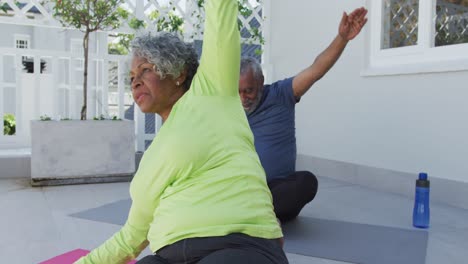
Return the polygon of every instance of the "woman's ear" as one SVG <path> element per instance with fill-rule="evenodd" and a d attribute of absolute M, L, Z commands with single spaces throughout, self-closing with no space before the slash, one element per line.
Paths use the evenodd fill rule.
<path fill-rule="evenodd" d="M 184 69 L 179 76 L 175 80 L 177 86 L 182 86 L 186 80 L 187 76 L 187 71 L 188 70 Z"/>

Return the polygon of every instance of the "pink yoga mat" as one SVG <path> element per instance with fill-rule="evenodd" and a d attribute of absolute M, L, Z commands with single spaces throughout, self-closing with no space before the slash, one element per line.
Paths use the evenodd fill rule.
<path fill-rule="evenodd" d="M 72 264 L 76 261 L 81 257 L 87 255 L 90 251 L 82 249 L 76 249 L 71 251 L 70 251 L 61 255 L 57 256 L 43 262 L 39 263 L 40 264 Z M 137 262 L 135 260 L 128 263 L 129 264 L 133 264 Z"/>

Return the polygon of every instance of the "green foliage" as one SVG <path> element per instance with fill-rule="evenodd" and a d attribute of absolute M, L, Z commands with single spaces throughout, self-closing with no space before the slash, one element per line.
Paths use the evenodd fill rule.
<path fill-rule="evenodd" d="M 98 30 L 111 29 L 119 27 L 121 23 L 121 19 L 126 19 L 126 13 L 122 11 L 123 9 L 118 7 L 125 1 L 121 0 L 51 0 L 54 4 L 54 15 L 64 26 L 78 29 L 84 32 L 93 32 Z"/>
<path fill-rule="evenodd" d="M 107 118 L 103 115 L 102 114 L 98 117 L 94 117 L 93 120 L 109 120 L 116 121 L 120 121 L 123 119 L 121 119 L 116 116 L 112 116 L 111 118 Z"/>
<path fill-rule="evenodd" d="M 117 8 L 115 12 L 116 12 L 119 17 L 125 20 L 128 20 L 129 16 L 129 12 L 125 9 L 120 6 L 117 6 Z"/>
<path fill-rule="evenodd" d="M 247 0 L 238 0 L 238 8 L 239 14 L 243 16 L 243 17 L 247 17 L 251 15 L 253 11 L 246 5 Z M 257 4 L 258 3 L 260 2 L 257 0 Z"/>
<path fill-rule="evenodd" d="M 173 13 L 172 12 L 168 14 L 169 21 L 165 18 L 160 16 L 160 11 L 156 10 L 147 15 L 149 19 L 156 22 L 156 29 L 159 31 L 182 32 L 182 27 L 184 20 L 179 16 Z M 134 39 L 134 34 L 126 34 L 120 33 L 113 36 L 118 40 L 116 42 L 108 44 L 108 54 L 126 55 L 129 53 L 130 43 Z M 146 22 L 135 18 L 131 18 L 128 23 L 131 28 L 137 30 L 141 28 L 147 28 L 148 26 Z"/>
<path fill-rule="evenodd" d="M 254 51 L 255 55 L 260 56 L 263 54 L 263 50 L 259 49 L 257 49 Z"/>
<path fill-rule="evenodd" d="M 12 114 L 5 114 L 4 117 L 4 135 L 14 135 L 16 132 L 16 125 L 15 116 Z"/>
<path fill-rule="evenodd" d="M 40 118 L 41 121 L 51 121 L 52 120 L 51 117 L 50 117 L 46 115 L 41 115 Z"/>
<path fill-rule="evenodd" d="M 128 22 L 130 28 L 134 29 L 136 30 L 145 26 L 145 22 L 142 20 L 140 20 L 136 18 L 132 18 L 131 20 L 130 18 L 129 24 Z"/>
<path fill-rule="evenodd" d="M 115 43 L 109 43 L 108 46 L 108 52 L 109 54 L 122 55 L 127 55 L 129 51 L 129 47 L 130 37 L 132 35 L 126 34 L 117 34 L 119 39 L 119 42 Z"/>
<path fill-rule="evenodd" d="M 155 10 L 148 15 L 148 17 L 151 21 L 155 22 L 156 28 L 159 31 L 177 32 L 182 33 L 184 21 L 183 18 L 174 13 L 175 10 L 169 12 L 167 16 L 163 17 L 159 11 Z M 108 50 L 109 54 L 126 55 L 129 53 L 129 46 L 134 37 L 134 34 L 115 34 L 116 41 L 108 44 Z M 257 42 L 262 45 L 264 44 L 264 39 L 259 28 L 253 28 L 249 30 L 250 36 L 248 43 L 250 44 Z M 242 16 L 246 18 L 252 15 L 253 11 L 247 5 L 248 0 L 237 0 L 239 13 Z M 146 28 L 149 26 L 144 21 L 133 18 L 129 21 L 129 26 L 133 29 L 137 30 L 141 28 Z M 191 14 L 195 19 L 194 28 L 200 29 L 201 27 L 203 17 L 199 13 L 195 12 Z M 206 0 L 197 0 L 197 4 L 199 8 L 203 8 Z M 242 30 L 243 26 L 242 21 L 238 19 L 239 30 Z M 255 50 L 256 54 L 261 54 L 262 50 Z M 129 17 L 127 10 L 122 12 L 126 12 L 127 17 Z M 260 0 L 255 0 L 259 3 L 260 3 Z"/>
<path fill-rule="evenodd" d="M 250 36 L 246 41 L 248 44 L 252 44 L 256 42 L 260 44 L 261 45 L 263 45 L 265 41 L 262 35 L 260 30 L 257 28 L 250 28 L 252 29 L 248 29 Z M 237 0 L 239 15 L 245 18 L 247 18 L 252 15 L 254 11 L 247 5 L 248 1 L 249 0 Z M 201 20 L 201 16 L 199 14 L 197 15 L 198 23 L 194 25 L 195 28 L 200 29 Z M 197 3 L 198 7 L 202 8 L 205 4 L 205 0 L 197 0 Z M 243 28 L 243 24 L 241 20 L 238 20 L 238 27 L 241 32 Z M 263 50 L 256 50 L 255 53 L 257 54 L 261 54 Z M 256 0 L 257 3 L 261 3 L 261 0 Z M 194 15 L 196 14 L 191 14 Z"/>
<path fill-rule="evenodd" d="M 5 13 L 7 13 L 8 7 L 7 3 L 4 3 L 0 4 L 0 10 L 4 12 Z"/>
<path fill-rule="evenodd" d="M 93 120 L 105 120 L 104 114 L 103 116 L 102 114 L 98 117 L 94 117 Z"/>
<path fill-rule="evenodd" d="M 184 22 L 184 20 L 179 16 L 178 16 L 172 12 L 169 13 L 167 17 L 168 17 L 169 21 L 163 17 L 160 17 L 160 13 L 157 9 L 149 14 L 149 18 L 154 21 L 156 21 L 156 27 L 158 31 L 180 32 L 182 32 L 182 26 Z"/>
<path fill-rule="evenodd" d="M 117 117 L 118 116 L 113 116 L 109 118 L 107 118 L 103 115 L 102 114 L 98 117 L 94 117 L 93 120 L 107 120 L 120 121 L 123 120 Z M 46 115 L 42 115 L 44 116 L 40 116 L 40 120 L 43 121 L 51 121 L 52 119 L 52 118 Z M 70 121 L 73 119 L 67 118 L 61 118 L 60 121 Z M 14 116 L 11 115 L 13 119 L 13 126 L 14 124 Z M 7 113 L 6 117 L 8 115 Z M 13 128 L 14 130 L 14 125 Z"/>
<path fill-rule="evenodd" d="M 109 43 L 108 46 L 108 53 L 111 54 L 122 55 L 126 55 L 129 53 L 130 43 L 133 39 L 134 38 L 134 34 L 127 34 L 119 33 L 113 36 L 117 39 L 117 42 Z"/>
<path fill-rule="evenodd" d="M 203 7 L 204 5 L 205 0 L 197 0 L 197 4 L 199 8 Z"/>
<path fill-rule="evenodd" d="M 117 42 L 109 43 L 108 46 L 108 53 L 110 54 L 123 55 L 127 55 L 129 51 L 130 42 L 134 39 L 134 34 L 129 34 L 119 33 L 114 35 L 113 35 L 117 40 Z M 130 18 L 130 15 L 128 11 L 122 8 L 118 8 L 118 12 L 120 13 L 121 17 L 127 20 L 130 28 L 137 30 L 146 26 L 145 22 L 134 17 Z"/>
<path fill-rule="evenodd" d="M 251 38 L 251 39 L 256 40 L 258 40 L 259 44 L 264 45 L 265 43 L 265 41 L 262 35 L 260 30 L 257 28 L 252 28 L 250 32 L 252 37 Z"/>

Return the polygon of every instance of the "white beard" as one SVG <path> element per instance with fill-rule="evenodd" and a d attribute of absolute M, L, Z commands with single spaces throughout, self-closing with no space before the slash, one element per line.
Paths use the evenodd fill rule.
<path fill-rule="evenodd" d="M 247 115 L 248 115 L 256 110 L 262 97 L 263 93 L 263 88 L 261 91 L 260 89 L 255 100 L 251 106 L 248 109 L 244 108 L 245 111 Z"/>

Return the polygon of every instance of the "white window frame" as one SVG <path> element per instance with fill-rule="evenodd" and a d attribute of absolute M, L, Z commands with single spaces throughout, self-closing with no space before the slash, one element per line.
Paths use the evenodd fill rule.
<path fill-rule="evenodd" d="M 468 69 L 468 43 L 443 46 L 433 47 L 434 28 L 431 21 L 434 16 L 433 12 L 436 6 L 437 0 L 419 0 L 418 37 L 418 41 L 417 45 L 404 47 L 385 49 L 381 49 L 382 35 L 382 28 L 383 0 L 367 0 L 366 3 L 369 9 L 369 22 L 367 23 L 366 58 L 365 68 L 361 73 L 362 76 L 373 76 L 390 75 L 411 74 L 437 72 L 462 71 Z"/>
<path fill-rule="evenodd" d="M 74 38 L 75 39 L 70 39 L 70 49 L 71 53 L 76 54 L 83 56 L 83 40 Z M 79 71 L 83 71 L 84 69 L 84 60 L 83 58 L 73 59 L 73 65 L 75 65 L 75 70 Z M 77 51 L 77 48 L 76 47 L 80 47 Z"/>
<path fill-rule="evenodd" d="M 30 49 L 31 47 L 31 39 L 30 35 L 20 34 L 14 34 L 14 48 L 26 49 Z M 22 41 L 21 40 L 26 42 L 27 43 L 27 47 L 25 48 L 21 48 L 16 45 L 18 45 L 18 41 Z"/>

